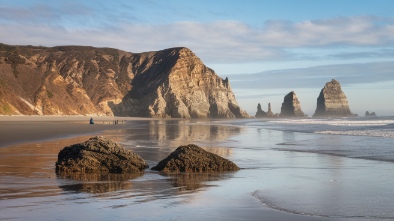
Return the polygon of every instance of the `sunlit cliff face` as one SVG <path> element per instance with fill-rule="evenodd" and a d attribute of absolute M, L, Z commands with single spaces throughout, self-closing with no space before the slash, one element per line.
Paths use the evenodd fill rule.
<path fill-rule="evenodd" d="M 173 48 L 160 51 L 134 54 L 115 49 L 74 46 L 55 47 L 51 48 L 27 46 L 11 46 L 0 44 L 0 69 L 3 73 L 0 79 L 0 92 L 3 96 L 0 100 L 0 114 L 63 115 L 93 114 L 102 115 L 156 117 L 195 118 L 217 117 L 224 118 L 247 117 L 247 113 L 240 109 L 227 79 L 222 79 L 212 70 L 205 66 L 199 58 L 190 50 L 186 48 Z"/>

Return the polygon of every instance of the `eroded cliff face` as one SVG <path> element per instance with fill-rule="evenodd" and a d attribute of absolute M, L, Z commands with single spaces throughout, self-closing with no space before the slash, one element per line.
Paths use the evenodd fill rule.
<path fill-rule="evenodd" d="M 0 44 L 0 114 L 66 115 L 87 114 L 127 116 L 196 118 L 203 117 L 247 117 L 247 113 L 240 109 L 227 79 L 223 80 L 212 70 L 205 66 L 199 58 L 187 48 L 173 48 L 160 51 L 135 54 L 115 49 L 78 46 L 69 46 L 48 48 L 44 47 L 24 46 L 12 46 Z"/>
<path fill-rule="evenodd" d="M 121 103 L 115 105 L 116 115 L 127 116 L 141 116 L 164 117 L 193 118 L 218 117 L 224 118 L 247 117 L 247 113 L 240 109 L 232 92 L 228 79 L 222 79 L 211 69 L 205 66 L 199 58 L 190 50 L 186 48 L 174 48 L 157 52 L 153 54 L 149 54 L 146 59 L 157 65 L 149 69 L 143 70 L 137 74 L 132 82 L 132 89 L 128 95 L 124 97 Z M 141 60 L 141 56 L 146 56 L 145 53 L 134 57 L 134 59 Z M 145 82 L 150 82 L 148 87 Z M 133 65 L 136 62 L 132 61 Z"/>
<path fill-rule="evenodd" d="M 301 106 L 297 96 L 294 92 L 293 90 L 292 92 L 288 93 L 284 98 L 281 109 L 280 117 L 305 117 L 305 115 L 301 109 Z"/>
<path fill-rule="evenodd" d="M 352 116 L 348 103 L 346 96 L 342 90 L 339 82 L 333 79 L 331 82 L 327 82 L 323 89 L 322 89 L 318 98 L 317 99 L 317 107 L 315 113 L 312 117 L 341 117 Z"/>

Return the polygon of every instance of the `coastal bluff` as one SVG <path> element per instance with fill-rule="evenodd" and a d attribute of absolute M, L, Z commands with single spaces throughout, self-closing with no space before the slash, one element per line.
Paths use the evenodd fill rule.
<path fill-rule="evenodd" d="M 316 110 L 313 117 L 344 117 L 353 116 L 350 110 L 347 98 L 343 91 L 342 91 L 340 83 L 334 79 L 331 81 L 326 83 L 321 91 L 317 100 L 317 105 Z"/>
<path fill-rule="evenodd" d="M 206 66 L 190 49 L 181 47 L 149 52 L 135 53 L 109 48 L 98 48 L 87 46 L 61 46 L 53 47 L 31 46 L 14 46 L 0 43 L 0 114 L 7 115 L 96 115 L 142 117 L 175 118 L 239 118 L 248 117 L 247 113 L 240 108 L 232 91 L 228 78 L 222 79 L 211 69 Z"/>

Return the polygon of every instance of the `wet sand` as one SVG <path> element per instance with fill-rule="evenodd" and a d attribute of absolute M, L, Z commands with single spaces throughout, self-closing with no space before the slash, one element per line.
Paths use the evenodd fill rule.
<path fill-rule="evenodd" d="M 366 168 L 375 168 L 374 164 L 366 165 L 361 161 L 304 153 L 295 153 L 270 150 L 283 137 L 279 132 L 253 130 L 214 123 L 212 121 L 135 119 L 123 125 L 87 124 L 89 117 L 81 119 L 40 121 L 38 120 L 24 121 L 16 126 L 10 121 L 1 120 L 1 130 L 10 136 L 2 134 L 1 139 L 7 138 L 7 142 L 20 144 L 0 148 L 0 220 L 161 220 L 288 220 L 292 221 L 327 220 L 368 220 L 363 217 L 330 217 L 296 214 L 292 212 L 267 207 L 262 199 L 269 199 L 277 195 L 282 197 L 293 196 L 286 201 L 295 205 L 308 203 L 300 194 L 304 193 L 316 194 L 317 199 L 325 203 L 336 203 L 332 196 L 336 191 L 326 193 L 318 188 L 333 185 L 324 174 L 329 174 L 330 179 L 338 174 L 347 172 L 350 177 L 354 176 L 360 163 Z M 151 167 L 181 144 L 195 143 L 237 163 L 243 170 L 231 173 L 183 174 L 163 174 L 147 169 L 145 173 L 129 176 L 57 176 L 54 171 L 58 151 L 68 145 L 84 141 L 94 135 L 102 135 L 114 139 L 143 157 Z M 259 198 L 261 194 L 269 198 Z M 43 129 L 37 125 L 46 125 Z M 6 127 L 14 129 L 7 131 Z M 303 190 L 304 185 L 309 188 Z"/>
<path fill-rule="evenodd" d="M 95 134 L 100 134 L 102 131 L 126 128 L 127 121 L 131 121 L 146 120 L 143 118 L 115 117 L 99 116 L 93 116 L 95 122 L 94 126 L 89 124 L 89 120 L 91 116 L 0 116 L 0 147 L 25 143 L 28 142 L 45 141 L 70 137 L 80 136 L 88 134 L 94 135 Z M 118 120 L 119 124 L 114 125 L 114 120 Z"/>

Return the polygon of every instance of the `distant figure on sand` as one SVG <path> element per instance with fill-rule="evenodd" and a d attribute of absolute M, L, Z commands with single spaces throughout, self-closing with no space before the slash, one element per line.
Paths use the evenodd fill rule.
<path fill-rule="evenodd" d="M 93 118 L 90 119 L 90 124 L 94 124 Z"/>

